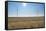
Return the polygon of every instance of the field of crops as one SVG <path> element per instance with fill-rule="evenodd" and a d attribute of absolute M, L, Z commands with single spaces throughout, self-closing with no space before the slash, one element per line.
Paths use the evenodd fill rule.
<path fill-rule="evenodd" d="M 32 28 L 30 29 L 35 28 L 41 28 L 45 27 L 44 22 L 44 17 L 8 17 L 8 29 L 26 29 L 30 28 L 28 29 Z"/>

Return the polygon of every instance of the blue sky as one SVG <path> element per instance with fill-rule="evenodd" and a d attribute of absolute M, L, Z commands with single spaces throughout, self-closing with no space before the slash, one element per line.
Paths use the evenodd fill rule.
<path fill-rule="evenodd" d="M 40 4 L 32 3 L 25 3 L 24 5 L 24 3 L 12 2 L 8 2 L 8 17 L 16 17 L 17 15 L 20 16 L 29 16 L 27 17 L 31 16 L 29 17 L 36 16 L 44 16 L 44 4 Z"/>

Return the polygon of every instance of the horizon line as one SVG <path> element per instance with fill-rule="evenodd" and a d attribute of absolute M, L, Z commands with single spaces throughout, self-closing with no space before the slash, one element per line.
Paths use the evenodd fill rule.
<path fill-rule="evenodd" d="M 43 16 L 14 16 L 17 17 L 45 17 Z"/>

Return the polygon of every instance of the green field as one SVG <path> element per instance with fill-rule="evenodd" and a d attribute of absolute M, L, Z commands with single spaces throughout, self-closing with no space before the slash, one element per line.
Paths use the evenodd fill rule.
<path fill-rule="evenodd" d="M 27 29 L 30 28 L 28 29 L 32 28 L 30 29 L 35 28 L 41 28 L 45 27 L 44 21 L 44 17 L 43 16 L 41 17 L 8 17 L 8 29 Z"/>

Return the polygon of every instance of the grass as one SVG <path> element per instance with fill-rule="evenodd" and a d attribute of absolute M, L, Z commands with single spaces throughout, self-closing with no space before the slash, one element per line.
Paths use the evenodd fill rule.
<path fill-rule="evenodd" d="M 33 28 L 41 28 L 45 27 L 44 22 L 44 17 L 8 17 L 8 29 L 26 29 L 30 28 L 28 29 Z"/>

